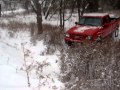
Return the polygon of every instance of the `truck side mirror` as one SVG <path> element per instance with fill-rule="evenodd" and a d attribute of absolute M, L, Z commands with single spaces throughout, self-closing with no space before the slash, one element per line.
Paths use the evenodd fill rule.
<path fill-rule="evenodd" d="M 75 22 L 75 25 L 78 25 L 78 22 Z"/>

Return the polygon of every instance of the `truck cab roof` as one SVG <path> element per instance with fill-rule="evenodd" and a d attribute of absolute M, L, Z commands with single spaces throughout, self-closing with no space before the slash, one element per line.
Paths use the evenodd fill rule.
<path fill-rule="evenodd" d="M 110 16 L 109 15 L 108 13 L 86 13 L 88 14 L 84 14 L 83 17 L 97 17 L 102 18 L 106 16 Z"/>

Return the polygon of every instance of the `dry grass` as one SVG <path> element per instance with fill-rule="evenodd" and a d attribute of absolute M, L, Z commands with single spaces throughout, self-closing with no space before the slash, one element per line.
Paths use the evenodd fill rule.
<path fill-rule="evenodd" d="M 61 52 L 63 45 L 63 43 L 64 33 L 62 29 L 60 29 L 60 27 L 48 25 L 44 25 L 43 29 L 44 27 L 43 40 L 44 40 L 46 45 L 47 45 L 48 49 L 47 47 L 47 54 L 53 54 L 55 51 L 60 50 Z"/>
<path fill-rule="evenodd" d="M 31 42 L 34 44 L 36 44 L 36 41 L 40 40 L 44 40 L 45 43 L 48 47 L 47 53 L 51 54 L 57 50 L 57 49 L 61 49 L 61 45 L 63 40 L 63 36 L 64 36 L 63 30 L 60 29 L 60 27 L 54 26 L 47 24 L 43 24 L 43 32 L 44 30 L 43 34 L 39 35 L 37 35 L 37 24 L 35 23 L 26 24 L 26 23 L 16 21 L 12 20 L 14 21 L 11 21 L 11 17 L 5 17 L 7 18 L 3 18 L 1 19 L 6 19 L 10 22 L 7 23 L 1 22 L 0 25 L 1 28 L 6 28 L 10 31 L 14 32 L 15 34 L 15 32 L 24 31 L 22 32 L 27 31 L 31 33 Z M 13 36 L 10 32 L 11 37 Z"/>
<path fill-rule="evenodd" d="M 9 23 L 0 23 L 0 27 L 2 28 L 6 28 L 11 31 L 15 31 L 15 32 L 20 30 L 21 31 L 26 29 L 27 30 L 31 28 L 30 25 L 32 24 L 29 25 L 25 23 L 21 23 L 16 21 L 9 21 Z"/>
<path fill-rule="evenodd" d="M 36 34 L 32 36 L 32 41 L 35 42 L 37 41 L 35 40 L 43 40 L 45 45 L 47 45 L 48 48 L 47 53 L 50 54 L 51 52 L 51 54 L 56 51 L 56 50 L 61 48 L 64 35 L 63 29 L 62 31 L 60 28 L 61 27 L 53 26 L 48 24 L 44 24 L 43 27 L 43 34 L 39 35 L 36 35 Z M 37 29 L 35 24 L 35 27 L 33 23 L 32 29 L 34 29 L 30 31 L 36 31 L 37 33 L 37 30 L 35 29 Z"/>

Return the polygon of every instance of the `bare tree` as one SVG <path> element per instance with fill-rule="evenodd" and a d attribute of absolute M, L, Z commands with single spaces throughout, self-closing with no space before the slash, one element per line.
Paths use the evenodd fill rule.
<path fill-rule="evenodd" d="M 88 0 L 83 0 L 79 1 L 81 0 L 76 0 L 78 12 L 79 21 L 84 12 L 87 8 L 89 4 L 87 1 Z"/>
<path fill-rule="evenodd" d="M 31 0 L 31 4 L 35 13 L 36 13 L 37 17 L 37 22 L 38 30 L 38 34 L 42 34 L 43 33 L 42 20 L 42 11 L 41 7 L 42 1 L 40 0 Z"/>
<path fill-rule="evenodd" d="M 45 18 L 46 20 L 49 14 L 50 9 L 54 0 L 51 0 L 49 4 L 48 9 L 47 9 L 45 14 Z"/>

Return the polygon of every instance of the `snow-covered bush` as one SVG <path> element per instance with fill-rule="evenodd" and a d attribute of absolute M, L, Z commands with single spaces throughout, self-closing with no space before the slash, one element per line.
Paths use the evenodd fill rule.
<path fill-rule="evenodd" d="M 63 74 L 62 77 L 63 82 L 67 83 L 66 84 L 66 89 L 69 90 L 119 90 L 120 88 L 120 67 L 119 65 L 120 61 L 119 59 L 120 55 L 119 51 L 120 52 L 119 42 L 118 42 L 107 41 L 103 43 L 98 45 L 94 44 L 90 45 L 87 44 L 79 45 L 74 48 L 70 48 L 64 52 L 61 58 L 61 69 Z"/>

